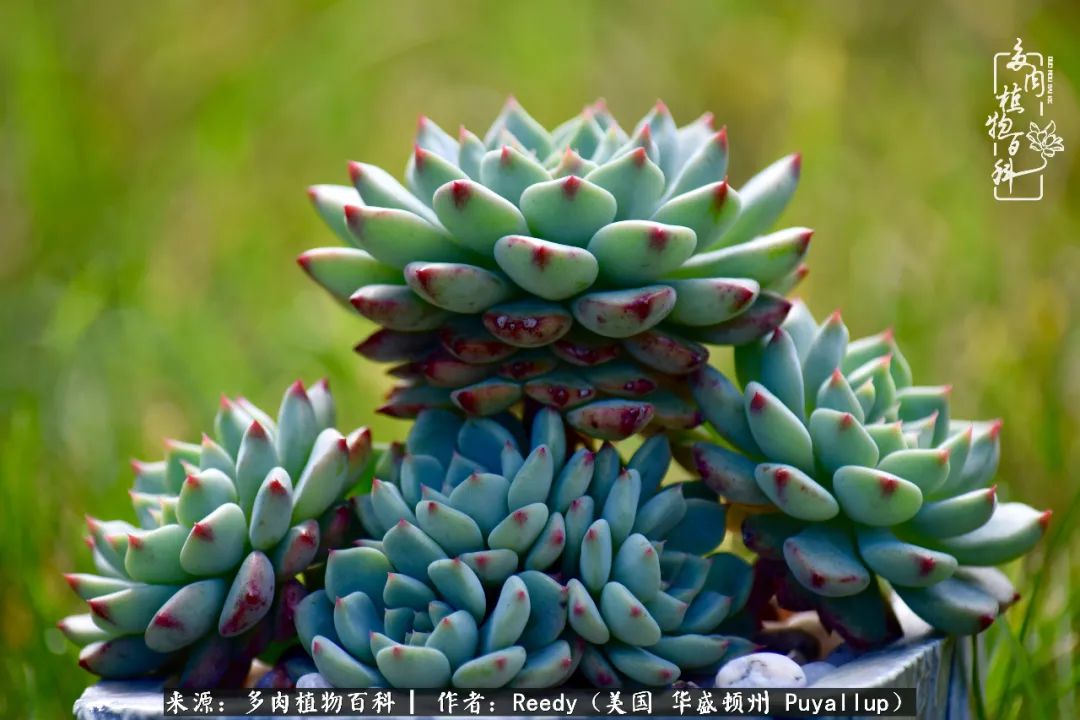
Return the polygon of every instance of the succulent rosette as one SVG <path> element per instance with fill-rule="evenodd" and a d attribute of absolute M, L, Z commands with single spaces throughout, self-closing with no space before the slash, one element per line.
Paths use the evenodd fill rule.
<path fill-rule="evenodd" d="M 252 660 L 274 641 L 293 638 L 292 613 L 306 591 L 296 579 L 330 546 L 345 542 L 353 510 L 341 500 L 367 466 L 371 448 L 370 435 L 364 427 L 346 437 L 334 429 L 334 405 L 325 381 L 306 389 L 298 382 L 286 391 L 276 421 L 246 400 L 223 398 L 213 437 L 204 434 L 201 445 L 169 440 L 166 460 L 134 463 L 136 478 L 131 496 L 136 522 L 88 520 L 89 538 L 96 574 L 67 574 L 69 586 L 87 602 L 89 613 L 63 619 L 58 627 L 82 649 L 79 662 L 86 670 L 106 678 L 126 678 L 179 669 L 181 684 L 194 687 L 242 684 Z"/>
<path fill-rule="evenodd" d="M 576 430 L 603 439 L 627 438 L 650 424 L 686 428 L 701 422 L 681 379 L 707 362 L 706 344 L 740 345 L 778 326 L 790 307 L 782 295 L 805 275 L 804 258 L 812 231 L 798 226 L 769 233 L 795 190 L 801 165 L 798 154 L 781 158 L 736 190 L 727 182 L 728 150 L 726 129 L 715 130 L 711 114 L 679 128 L 661 102 L 627 134 L 600 102 L 549 132 L 511 98 L 482 140 L 463 128 L 456 140 L 427 118 L 421 118 L 404 185 L 383 169 L 359 162 L 349 165 L 354 187 L 316 184 L 308 192 L 322 217 L 350 247 L 319 248 L 300 255 L 299 264 L 332 295 L 382 328 L 356 347 L 367 358 L 397 363 L 392 373 L 403 380 L 381 411 L 409 418 L 426 408 L 455 407 L 477 416 L 498 414 L 526 397 L 564 412 Z"/>
<path fill-rule="evenodd" d="M 702 441 L 693 446 L 694 460 L 705 481 L 728 501 L 756 508 L 743 522 L 744 541 L 764 562 L 785 569 L 777 578 L 779 599 L 800 609 L 815 607 L 824 621 L 856 645 L 878 645 L 899 632 L 883 604 L 875 579 L 885 579 L 910 608 L 936 629 L 963 636 L 983 630 L 1018 596 L 1003 574 L 991 567 L 1025 555 L 1042 536 L 1051 514 L 1014 502 L 999 502 L 991 481 L 998 467 L 1000 422 L 973 422 L 950 417 L 950 388 L 912 385 L 911 371 L 890 332 L 852 341 L 838 313 L 819 325 L 801 303 L 796 303 L 786 321 L 768 337 L 736 350 L 736 366 L 742 390 L 712 367 L 701 370 L 692 380 L 699 406 L 726 445 Z"/>
<path fill-rule="evenodd" d="M 358 500 L 360 520 L 373 539 L 359 541 L 357 547 L 333 551 L 327 562 L 325 589 L 310 594 L 297 609 L 296 626 L 325 683 L 342 687 L 546 687 L 564 684 L 575 674 L 596 687 L 615 687 L 625 683 L 667 686 L 687 670 L 710 668 L 748 645 L 716 633 L 719 625 L 745 602 L 750 588 L 750 567 L 727 553 L 705 558 L 725 535 L 724 508 L 699 483 L 662 485 L 672 454 L 662 434 L 646 440 L 625 466 L 613 446 L 574 449 L 558 411 L 543 407 L 526 426 L 511 416 L 462 420 L 457 414 L 433 408 L 421 412 L 405 444 L 382 455 L 370 494 Z"/>

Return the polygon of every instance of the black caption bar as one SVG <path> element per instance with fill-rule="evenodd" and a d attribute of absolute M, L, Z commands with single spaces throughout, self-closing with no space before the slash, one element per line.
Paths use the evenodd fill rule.
<path fill-rule="evenodd" d="M 917 705 L 915 688 L 890 690 L 823 689 L 763 690 L 745 689 L 603 690 L 439 691 L 312 689 L 271 690 L 267 689 L 187 691 L 166 689 L 163 699 L 164 716 L 184 717 L 224 716 L 261 718 L 280 717 L 333 717 L 362 715 L 374 717 L 480 717 L 503 716 L 513 717 L 546 716 L 587 717 L 648 716 L 689 717 L 700 716 L 727 717 L 771 715 L 778 717 L 824 717 L 858 715 L 872 717 L 915 716 Z"/>

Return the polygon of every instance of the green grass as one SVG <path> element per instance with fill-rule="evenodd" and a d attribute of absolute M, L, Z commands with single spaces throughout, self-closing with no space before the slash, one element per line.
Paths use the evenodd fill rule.
<path fill-rule="evenodd" d="M 78 606 L 59 573 L 87 567 L 81 515 L 116 516 L 126 512 L 127 457 L 154 457 L 164 436 L 193 437 L 210 422 L 219 392 L 240 393 L 273 407 L 288 381 L 329 375 L 346 425 L 370 422 L 381 439 L 402 435 L 403 425 L 372 416 L 385 380 L 348 351 L 370 328 L 336 309 L 296 268 L 292 259 L 304 248 L 333 241 L 308 208 L 303 191 L 309 182 L 344 182 L 347 158 L 402 168 L 420 111 L 452 130 L 460 122 L 479 132 L 511 91 L 543 122 L 562 120 L 599 94 L 629 123 L 662 96 L 681 120 L 711 109 L 729 128 L 736 186 L 758 167 L 794 149 L 804 152 L 803 185 L 785 220 L 817 229 L 804 294 L 820 315 L 842 306 L 854 334 L 893 325 L 920 380 L 953 383 L 957 415 L 1006 419 L 1000 494 L 1056 510 L 1053 532 L 1030 559 L 1011 568 L 1025 597 L 986 637 L 985 714 L 1005 718 L 1077 717 L 1080 569 L 1076 503 L 1080 454 L 1080 220 L 1077 160 L 1080 137 L 1080 16 L 1075 3 L 655 2 L 225 2 L 60 2 L 8 2 L 0 12 L 0 588 L 0 717 L 62 718 L 88 679 L 53 624 Z M 1000 205 L 990 198 L 991 154 L 981 125 L 992 108 L 990 56 L 1009 48 L 1019 34 L 1030 48 L 1056 55 L 1054 116 L 1067 149 L 1051 163 L 1044 202 Z"/>

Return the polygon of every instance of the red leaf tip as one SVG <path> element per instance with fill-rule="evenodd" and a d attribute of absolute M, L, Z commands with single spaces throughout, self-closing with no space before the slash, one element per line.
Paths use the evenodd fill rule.
<path fill-rule="evenodd" d="M 581 185 L 582 181 L 580 178 L 574 175 L 570 175 L 562 182 L 562 190 L 567 199 L 573 199 L 576 195 Z"/>
<path fill-rule="evenodd" d="M 1050 522 L 1054 511 L 1049 509 L 1040 514 L 1038 521 L 1039 525 L 1043 528 L 1044 532 L 1048 527 Z"/>
<path fill-rule="evenodd" d="M 452 182 L 450 190 L 452 202 L 457 209 L 463 209 L 470 199 L 472 192 L 471 188 L 468 182 L 464 180 L 457 180 Z"/>
<path fill-rule="evenodd" d="M 888 476 L 880 476 L 879 479 L 880 490 L 883 497 L 889 497 L 896 491 L 899 486 L 899 482 L 896 478 Z"/>
<path fill-rule="evenodd" d="M 801 172 L 802 158 L 802 152 L 796 152 L 791 157 L 791 167 L 793 175 L 797 178 L 800 176 Z"/>
<path fill-rule="evenodd" d="M 712 192 L 713 200 L 713 206 L 715 210 L 720 210 L 726 202 L 729 192 L 729 183 L 725 180 L 715 184 Z"/>
<path fill-rule="evenodd" d="M 363 168 L 360 162 L 353 161 L 349 161 L 347 168 L 349 176 L 354 185 L 358 183 L 363 178 Z"/>
<path fill-rule="evenodd" d="M 343 208 L 344 215 L 348 224 L 358 226 L 362 219 L 361 207 L 356 205 L 346 204 Z"/>

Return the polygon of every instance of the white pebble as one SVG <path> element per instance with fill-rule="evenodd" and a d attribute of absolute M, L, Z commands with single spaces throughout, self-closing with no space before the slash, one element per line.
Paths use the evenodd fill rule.
<path fill-rule="evenodd" d="M 803 670 L 796 662 L 785 656 L 775 653 L 756 653 L 738 658 L 724 665 L 716 675 L 716 688 L 799 688 L 806 686 L 806 676 Z"/>

